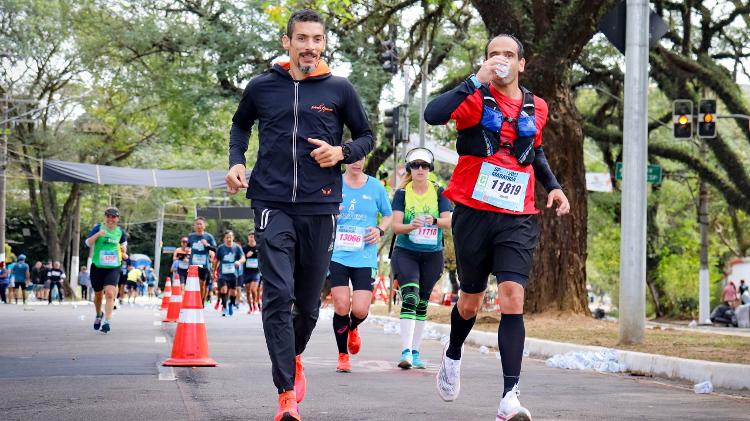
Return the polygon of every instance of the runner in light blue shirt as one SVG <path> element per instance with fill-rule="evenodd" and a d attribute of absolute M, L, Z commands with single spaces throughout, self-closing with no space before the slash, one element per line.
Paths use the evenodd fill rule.
<path fill-rule="evenodd" d="M 392 210 L 385 188 L 378 180 L 363 173 L 364 159 L 345 166 L 346 170 L 343 176 L 342 200 L 335 237 L 334 250 L 330 266 L 331 292 L 334 304 L 333 326 L 339 353 L 337 371 L 342 372 L 352 371 L 348 353 L 358 354 L 361 342 L 357 327 L 368 316 L 378 261 L 378 243 L 391 221 Z M 378 224 L 378 215 L 382 218 Z"/>

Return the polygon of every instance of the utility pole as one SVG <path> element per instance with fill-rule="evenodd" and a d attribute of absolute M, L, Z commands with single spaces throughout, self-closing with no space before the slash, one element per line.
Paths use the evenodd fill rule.
<path fill-rule="evenodd" d="M 710 299 L 709 280 L 708 257 L 708 189 L 705 181 L 701 176 L 700 181 L 698 211 L 698 221 L 700 225 L 700 258 L 699 281 L 699 324 L 711 324 L 710 317 Z M 701 144 L 701 151 L 706 150 Z"/>
<path fill-rule="evenodd" d="M 16 112 L 16 117 L 10 118 L 10 111 L 20 104 L 35 104 L 36 100 L 22 99 L 13 99 L 7 91 L 1 101 L 0 107 L 2 107 L 2 135 L 0 145 L 0 250 L 0 261 L 5 261 L 6 227 L 6 171 L 8 164 L 8 156 L 7 151 L 8 137 L 12 126 L 20 122 L 24 122 L 29 123 L 34 121 L 26 116 L 31 112 L 20 113 Z"/>
<path fill-rule="evenodd" d="M 627 0 L 625 93 L 624 102 L 623 148 L 623 185 L 621 199 L 621 220 L 620 298 L 619 341 L 624 344 L 632 344 L 643 343 L 645 324 L 646 235 L 646 198 L 648 81 L 649 5 L 647 0 Z"/>
<path fill-rule="evenodd" d="M 160 208 L 158 222 L 157 220 L 156 235 L 154 249 L 154 258 L 153 263 L 154 275 L 156 279 L 157 287 L 159 280 L 160 263 L 162 247 L 164 220 L 165 206 L 163 203 Z M 181 280 L 182 283 L 185 280 Z"/>
<path fill-rule="evenodd" d="M 8 136 L 10 129 L 9 109 L 10 107 L 10 95 L 6 92 L 2 105 L 3 113 L 3 119 L 4 123 L 2 127 L 3 133 L 2 138 L 2 142 L 0 146 L 0 250 L 0 261 L 6 262 L 5 249 L 6 240 L 5 235 L 6 229 L 5 225 L 6 217 L 6 193 L 5 195 L 6 181 L 7 153 Z"/>
<path fill-rule="evenodd" d="M 73 219 L 72 240 L 72 248 L 70 266 L 70 285 L 73 297 L 78 297 L 78 278 L 80 259 L 80 192 L 76 202 Z"/>

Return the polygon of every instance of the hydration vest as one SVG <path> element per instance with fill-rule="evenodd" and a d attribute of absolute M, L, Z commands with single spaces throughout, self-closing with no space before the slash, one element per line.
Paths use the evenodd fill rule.
<path fill-rule="evenodd" d="M 479 124 L 458 131 L 456 150 L 459 155 L 468 155 L 482 157 L 488 157 L 493 155 L 500 149 L 509 149 L 521 165 L 530 165 L 533 161 L 535 156 L 533 145 L 537 133 L 535 117 L 534 95 L 522 85 L 523 101 L 519 114 L 516 118 L 504 116 L 498 104 L 487 86 L 483 85 L 479 89 L 483 99 L 482 115 Z M 516 138 L 509 140 L 500 139 L 501 130 L 504 121 L 514 125 L 516 130 Z"/>

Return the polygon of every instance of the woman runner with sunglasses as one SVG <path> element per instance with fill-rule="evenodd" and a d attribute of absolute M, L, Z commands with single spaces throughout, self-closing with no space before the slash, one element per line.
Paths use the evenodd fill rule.
<path fill-rule="evenodd" d="M 452 208 L 450 202 L 443 195 L 443 189 L 434 185 L 428 178 L 433 168 L 433 155 L 427 148 L 416 148 L 409 151 L 406 156 L 407 175 L 400 189 L 395 192 L 392 206 L 393 214 L 392 229 L 396 236 L 395 247 L 392 253 L 392 266 L 394 277 L 399 282 L 402 299 L 402 305 L 400 314 L 402 346 L 402 353 L 398 366 L 404 369 L 415 368 L 425 368 L 419 353 L 430 295 L 444 269 L 443 246 L 443 229 L 450 229 Z"/>
<path fill-rule="evenodd" d="M 186 282 L 187 273 L 189 265 L 189 261 L 191 252 L 191 249 L 188 245 L 188 238 L 183 236 L 180 240 L 180 247 L 176 248 L 173 254 L 173 261 L 177 263 L 177 273 L 179 277 L 181 284 Z"/>

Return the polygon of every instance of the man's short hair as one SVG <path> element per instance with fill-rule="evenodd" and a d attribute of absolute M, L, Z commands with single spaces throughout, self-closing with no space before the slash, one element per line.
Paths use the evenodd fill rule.
<path fill-rule="evenodd" d="M 205 218 L 201 216 L 199 216 L 194 219 L 194 222 L 201 221 L 205 222 Z"/>
<path fill-rule="evenodd" d="M 487 43 L 485 49 L 485 57 L 488 58 L 488 49 L 491 42 L 498 38 L 504 37 L 512 39 L 517 45 L 517 52 L 519 60 L 525 57 L 525 53 L 524 46 L 518 38 L 513 35 L 509 34 L 502 33 L 490 38 Z"/>
<path fill-rule="evenodd" d="M 320 15 L 314 11 L 310 9 L 303 9 L 293 13 L 288 20 L 286 32 L 287 36 L 291 39 L 293 32 L 293 27 L 295 22 L 315 22 L 319 23 L 325 27 L 325 23 Z"/>

